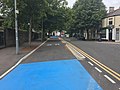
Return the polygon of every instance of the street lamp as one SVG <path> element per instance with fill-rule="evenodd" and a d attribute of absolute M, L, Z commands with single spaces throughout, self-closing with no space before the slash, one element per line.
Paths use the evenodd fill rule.
<path fill-rule="evenodd" d="M 17 55 L 19 51 L 19 47 L 18 36 L 18 30 L 17 17 L 18 12 L 19 13 L 17 9 L 16 0 L 14 0 L 15 12 L 15 29 L 16 41 L 16 53 Z"/>

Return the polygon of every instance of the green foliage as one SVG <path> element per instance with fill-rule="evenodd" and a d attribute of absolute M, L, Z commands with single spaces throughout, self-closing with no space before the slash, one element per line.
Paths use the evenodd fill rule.
<path fill-rule="evenodd" d="M 102 18 L 104 17 L 106 13 L 105 6 L 102 2 L 102 0 L 77 0 L 72 9 L 67 7 L 67 3 L 66 0 L 17 0 L 17 9 L 18 9 L 20 13 L 18 15 L 18 24 L 19 28 L 23 29 L 28 30 L 28 23 L 30 23 L 31 29 L 34 28 L 34 30 L 39 31 L 43 29 L 44 29 L 44 33 L 45 32 L 59 31 L 66 30 L 71 33 L 74 32 L 80 32 L 78 31 L 84 32 L 84 30 L 88 31 L 89 30 L 99 30 L 99 26 L 100 28 Z M 1 12 L 6 18 L 4 22 L 4 26 L 6 27 L 10 27 L 14 28 L 14 0 L 3 0 L 0 2 L 1 8 Z"/>
<path fill-rule="evenodd" d="M 51 31 L 51 32 L 55 30 L 59 30 L 60 31 L 66 29 L 68 18 L 66 17 L 69 17 L 67 11 L 69 10 L 66 5 L 67 5 L 67 4 L 66 0 L 17 0 L 17 9 L 19 10 L 18 19 L 18 27 L 22 29 L 26 29 L 27 30 L 29 26 L 28 27 L 28 23 L 30 23 L 32 27 L 33 28 L 38 31 L 39 30 L 41 30 L 42 26 L 42 21 L 43 19 L 44 29 L 46 29 L 46 31 Z M 10 27 L 14 28 L 14 0 L 2 0 L 1 3 L 2 4 L 1 13 L 4 15 L 2 16 L 6 16 L 6 18 L 4 22 L 4 27 Z M 30 22 L 31 19 L 31 24 Z"/>
<path fill-rule="evenodd" d="M 74 26 L 73 26 L 76 31 L 77 29 L 77 33 L 79 30 L 89 30 L 98 29 L 101 23 L 102 18 L 106 15 L 105 5 L 102 3 L 102 0 L 80 0 L 76 1 L 76 2 L 73 7 L 74 13 L 74 19 L 73 17 L 74 21 Z"/>

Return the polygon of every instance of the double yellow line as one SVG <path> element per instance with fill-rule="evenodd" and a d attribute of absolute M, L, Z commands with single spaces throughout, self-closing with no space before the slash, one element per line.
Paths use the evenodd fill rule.
<path fill-rule="evenodd" d="M 94 58 L 83 51 L 79 48 L 70 43 L 66 41 L 66 44 L 68 44 L 74 48 L 84 56 L 86 57 L 91 61 L 98 66 L 111 75 L 119 81 L 120 81 L 120 74 L 119 74 L 105 65 L 100 62 Z"/>

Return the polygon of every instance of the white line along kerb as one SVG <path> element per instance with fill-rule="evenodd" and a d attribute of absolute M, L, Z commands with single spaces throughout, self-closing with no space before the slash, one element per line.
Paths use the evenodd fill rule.
<path fill-rule="evenodd" d="M 48 39 L 40 45 L 29 53 L 22 58 L 13 66 L 8 70 L 0 76 L 0 80 L 1 79 L 5 76 L 15 68 L 25 59 L 33 53 L 43 45 L 48 41 Z"/>
<path fill-rule="evenodd" d="M 108 79 L 110 82 L 114 84 L 115 82 L 116 84 L 116 82 L 106 75 L 103 76 Z"/>

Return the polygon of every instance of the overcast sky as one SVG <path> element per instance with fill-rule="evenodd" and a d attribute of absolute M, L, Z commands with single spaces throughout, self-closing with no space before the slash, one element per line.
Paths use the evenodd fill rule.
<path fill-rule="evenodd" d="M 115 7 L 116 9 L 120 7 L 120 0 L 103 0 L 103 2 L 106 6 L 107 8 L 110 7 Z M 68 2 L 68 6 L 71 7 L 72 7 L 76 0 L 67 0 Z"/>

